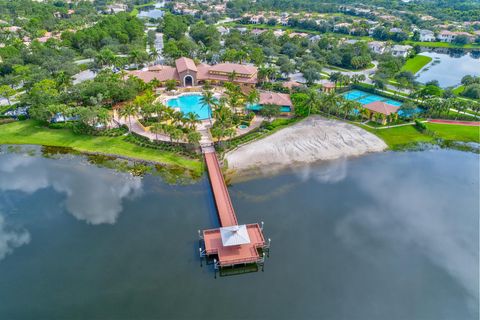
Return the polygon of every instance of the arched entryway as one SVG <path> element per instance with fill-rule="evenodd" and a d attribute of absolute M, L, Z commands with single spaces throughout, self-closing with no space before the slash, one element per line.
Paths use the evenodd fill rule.
<path fill-rule="evenodd" d="M 184 78 L 184 85 L 185 87 L 189 86 L 193 86 L 193 77 L 190 75 L 186 75 Z"/>

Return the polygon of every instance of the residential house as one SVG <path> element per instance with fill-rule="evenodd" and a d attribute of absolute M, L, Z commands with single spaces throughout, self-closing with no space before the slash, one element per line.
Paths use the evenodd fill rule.
<path fill-rule="evenodd" d="M 391 33 L 400 33 L 404 31 L 400 28 L 392 28 L 388 31 Z"/>
<path fill-rule="evenodd" d="M 317 42 L 321 40 L 322 36 L 318 35 L 314 35 L 310 37 L 309 40 L 312 44 L 313 43 Z"/>
<path fill-rule="evenodd" d="M 128 6 L 125 4 L 117 3 L 113 3 L 115 4 L 108 5 L 106 10 L 105 13 L 108 14 L 116 14 L 121 12 L 125 12 L 127 10 Z"/>
<path fill-rule="evenodd" d="M 221 36 L 225 36 L 225 35 L 229 34 L 230 30 L 227 28 L 223 26 L 219 26 L 218 25 L 217 30 L 220 34 Z"/>
<path fill-rule="evenodd" d="M 448 30 L 442 30 L 438 35 L 438 40 L 442 42 L 446 42 L 450 43 L 451 42 L 455 39 L 456 35 L 456 33 Z"/>
<path fill-rule="evenodd" d="M 394 45 L 391 49 L 391 54 L 396 57 L 402 57 L 406 58 L 413 47 L 409 45 Z"/>
<path fill-rule="evenodd" d="M 285 33 L 285 31 L 280 29 L 278 29 L 273 32 L 274 36 L 278 38 L 284 35 Z"/>
<path fill-rule="evenodd" d="M 349 33 L 351 28 L 352 24 L 348 23 L 339 23 L 335 25 L 334 26 L 333 31 L 336 32 L 340 32 Z"/>
<path fill-rule="evenodd" d="M 249 32 L 254 36 L 257 37 L 262 34 L 268 31 L 265 29 L 254 29 Z"/>
<path fill-rule="evenodd" d="M 384 42 L 377 41 L 373 41 L 368 43 L 368 46 L 372 52 L 376 53 L 377 54 L 382 54 L 385 52 L 386 48 L 386 43 Z"/>
<path fill-rule="evenodd" d="M 263 15 L 253 15 L 255 16 L 251 16 L 249 22 L 252 24 L 258 24 L 262 23 L 265 19 Z"/>
<path fill-rule="evenodd" d="M 436 39 L 434 34 L 433 31 L 428 30 L 424 29 L 423 29 L 419 31 L 419 40 L 423 42 L 428 42 L 435 41 Z"/>

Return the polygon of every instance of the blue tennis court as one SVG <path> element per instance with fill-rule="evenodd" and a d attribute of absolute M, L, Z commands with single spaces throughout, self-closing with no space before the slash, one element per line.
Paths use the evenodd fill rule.
<path fill-rule="evenodd" d="M 377 101 L 381 101 L 394 106 L 401 107 L 402 103 L 399 101 L 377 95 L 366 92 L 359 90 L 352 90 L 343 94 L 343 97 L 348 100 L 356 101 L 364 105 Z M 414 114 L 421 113 L 423 110 L 420 108 L 416 108 L 416 109 L 409 111 L 400 110 L 397 112 L 399 116 L 411 116 Z M 357 114 L 359 111 L 354 112 Z"/>
<path fill-rule="evenodd" d="M 364 105 L 368 104 L 373 102 L 380 101 L 396 106 L 400 107 L 402 104 L 401 102 L 377 95 L 366 92 L 359 90 L 352 90 L 343 94 L 343 97 L 348 100 L 356 101 Z"/>

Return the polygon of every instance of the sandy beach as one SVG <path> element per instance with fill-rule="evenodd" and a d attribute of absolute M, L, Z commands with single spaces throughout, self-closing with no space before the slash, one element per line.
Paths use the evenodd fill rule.
<path fill-rule="evenodd" d="M 310 163 L 322 160 L 332 160 L 346 157 L 357 156 L 371 152 L 379 152 L 384 150 L 388 147 L 380 138 L 356 126 L 339 121 L 327 119 L 317 116 L 313 116 L 287 128 L 281 130 L 265 138 L 243 146 L 226 154 L 225 159 L 228 164 L 228 168 L 235 171 L 236 175 L 259 173 L 267 173 L 284 168 Z"/>

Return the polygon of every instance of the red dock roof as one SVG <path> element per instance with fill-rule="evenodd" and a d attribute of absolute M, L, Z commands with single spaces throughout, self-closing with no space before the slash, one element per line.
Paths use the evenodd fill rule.
<path fill-rule="evenodd" d="M 248 224 L 247 228 L 250 240 L 250 244 L 245 244 L 234 246 L 223 246 L 220 229 L 203 230 L 206 253 L 209 255 L 214 253 L 218 255 L 220 265 L 224 266 L 247 263 L 257 262 L 260 258 L 257 249 L 265 245 L 265 241 L 261 230 L 258 224 Z"/>

